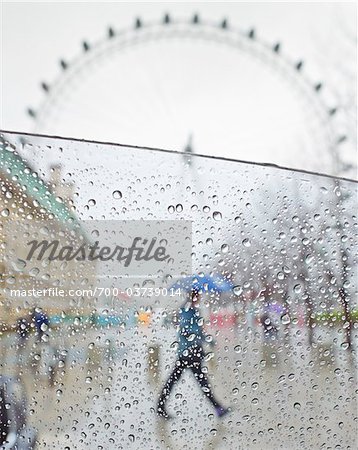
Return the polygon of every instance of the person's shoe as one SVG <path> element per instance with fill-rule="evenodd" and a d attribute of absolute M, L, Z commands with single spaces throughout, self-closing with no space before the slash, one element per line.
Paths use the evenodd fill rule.
<path fill-rule="evenodd" d="M 162 408 L 160 406 L 157 410 L 157 415 L 162 418 L 166 420 L 168 420 L 172 419 L 172 416 L 168 414 L 166 410 L 164 409 L 166 408 Z"/>
<path fill-rule="evenodd" d="M 216 413 L 217 417 L 221 418 L 223 417 L 230 412 L 230 408 L 225 408 L 221 406 L 219 406 L 215 408 Z"/>

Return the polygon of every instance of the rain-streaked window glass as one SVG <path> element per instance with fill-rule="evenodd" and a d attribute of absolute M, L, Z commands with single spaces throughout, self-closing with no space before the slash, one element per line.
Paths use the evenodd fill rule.
<path fill-rule="evenodd" d="M 199 449 L 356 448 L 357 415 L 356 386 L 357 317 L 357 184 L 351 181 L 272 167 L 155 150 L 7 133 L 2 136 L 0 158 L 1 204 L 0 390 L 1 442 L 4 448 L 123 449 Z"/>

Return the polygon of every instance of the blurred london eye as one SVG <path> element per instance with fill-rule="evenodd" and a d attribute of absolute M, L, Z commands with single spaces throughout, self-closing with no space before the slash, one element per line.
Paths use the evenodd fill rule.
<path fill-rule="evenodd" d="M 305 70 L 305 60 L 285 54 L 284 43 L 264 41 L 255 28 L 239 29 L 226 19 L 215 22 L 206 20 L 197 13 L 182 20 L 166 13 L 161 19 L 152 22 L 138 17 L 130 27 L 122 29 L 110 26 L 99 40 L 86 39 L 81 42 L 82 51 L 71 60 L 59 59 L 59 75 L 52 81 L 42 81 L 41 86 L 45 96 L 38 106 L 28 108 L 28 114 L 34 121 L 33 131 L 40 134 L 57 135 L 178 150 L 184 150 L 189 138 L 194 152 L 218 156 L 234 155 L 235 159 L 259 162 L 268 162 L 292 168 L 323 172 L 335 175 L 351 176 L 354 171 L 354 159 L 352 155 L 354 140 L 342 118 L 344 114 L 337 98 L 321 79 L 311 79 Z"/>
<path fill-rule="evenodd" d="M 163 11 L 163 3 L 84 3 L 22 3 L 4 6 L 3 130 L 0 139 L 0 447 L 10 450 L 52 448 L 104 450 L 183 449 L 251 450 L 357 448 L 357 392 L 356 379 L 358 340 L 357 263 L 357 231 L 355 166 L 356 136 L 356 43 L 352 7 L 344 5 L 263 3 L 173 4 L 173 12 Z"/>

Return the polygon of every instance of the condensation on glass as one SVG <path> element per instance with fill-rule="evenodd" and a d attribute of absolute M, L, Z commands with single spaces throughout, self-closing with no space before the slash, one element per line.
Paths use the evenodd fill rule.
<path fill-rule="evenodd" d="M 357 186 L 356 182 L 272 167 L 156 150 L 8 133 L 2 136 L 0 159 L 1 275 L 0 319 L 0 386 L 1 442 L 8 448 L 116 449 L 199 449 L 356 448 L 357 414 L 356 389 L 357 335 Z M 113 274 L 99 269 L 97 261 L 84 267 L 80 261 L 60 261 L 52 266 L 47 258 L 30 262 L 16 252 L 32 234 L 9 229 L 19 219 L 34 223 L 33 235 L 51 235 L 46 223 L 51 220 L 53 232 L 63 240 L 75 225 L 80 230 L 72 239 L 78 243 L 94 237 L 83 224 L 99 221 L 132 223 L 134 236 L 144 222 L 167 221 L 191 223 L 190 235 L 176 237 L 190 242 L 190 274 L 188 267 L 175 277 L 160 268 L 155 278 L 142 272 Z M 198 329 L 204 334 L 200 364 L 214 394 L 229 411 L 221 419 L 189 366 L 173 387 L 165 405 L 170 421 L 157 414 L 159 397 L 181 351 L 180 312 L 195 285 L 200 292 Z M 184 281 L 191 277 L 191 289 Z M 198 339 L 187 335 L 188 342 Z"/>

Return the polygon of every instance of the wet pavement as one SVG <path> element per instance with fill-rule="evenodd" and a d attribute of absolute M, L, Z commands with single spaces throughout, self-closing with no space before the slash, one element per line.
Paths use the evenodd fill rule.
<path fill-rule="evenodd" d="M 343 337 L 337 333 L 334 346 L 316 345 L 314 349 L 307 346 L 307 337 L 302 329 L 290 329 L 290 340 L 264 346 L 260 329 L 245 328 L 234 330 L 222 329 L 215 334 L 215 350 L 207 356 L 208 375 L 216 395 L 227 406 L 232 406 L 232 412 L 221 420 L 216 418 L 210 405 L 190 372 L 185 372 L 168 402 L 168 411 L 175 417 L 167 422 L 156 417 L 155 408 L 158 394 L 174 363 L 176 335 L 172 328 L 164 328 L 153 333 L 147 327 L 129 329 L 95 330 L 88 329 L 69 335 L 54 331 L 50 339 L 51 346 L 63 352 L 41 357 L 53 360 L 56 371 L 52 387 L 41 360 L 37 367 L 38 373 L 31 369 L 31 362 L 36 358 L 28 356 L 32 343 L 29 342 L 23 358 L 27 362 L 18 367 L 11 344 L 15 344 L 14 337 L 2 338 L 3 371 L 14 374 L 19 371 L 28 392 L 29 422 L 39 430 L 38 448 L 67 449 L 244 449 L 352 449 L 357 448 L 356 433 L 357 429 L 356 374 L 354 355 L 347 349 L 342 348 Z M 35 345 L 35 355 L 44 352 Z M 158 353 L 160 362 L 155 366 Z"/>

